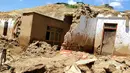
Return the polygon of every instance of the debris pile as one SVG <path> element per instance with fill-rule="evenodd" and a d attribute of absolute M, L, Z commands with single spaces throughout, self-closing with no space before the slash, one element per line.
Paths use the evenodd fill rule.
<path fill-rule="evenodd" d="M 49 44 L 45 42 L 37 41 L 29 45 L 24 54 L 28 56 L 38 56 L 51 57 L 55 56 L 56 52 L 58 46 L 54 45 L 53 47 Z"/>
<path fill-rule="evenodd" d="M 129 62 L 130 64 L 130 58 L 128 57 L 119 57 L 113 56 L 115 57 L 107 56 L 102 56 L 96 59 L 89 59 L 91 58 L 81 59 L 79 60 L 77 64 L 77 62 L 71 65 L 72 66 L 67 66 L 65 69 L 66 72 L 64 73 L 130 73 L 130 67 Z"/>
<path fill-rule="evenodd" d="M 99 70 L 99 73 L 126 73 L 126 70 L 127 72 L 130 68 L 129 65 L 130 67 L 129 63 L 128 65 L 127 62 L 130 62 L 129 57 L 120 57 L 112 56 L 114 57 L 107 56 L 103 56 L 101 57 L 96 61 L 95 61 L 93 66 L 92 67 L 92 68 L 94 72 L 98 72 Z"/>

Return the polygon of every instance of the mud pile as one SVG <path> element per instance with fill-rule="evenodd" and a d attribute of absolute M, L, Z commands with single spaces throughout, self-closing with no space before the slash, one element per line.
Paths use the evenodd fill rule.
<path fill-rule="evenodd" d="M 33 43 L 29 45 L 24 54 L 24 55 L 31 56 L 38 56 L 51 57 L 55 56 L 56 52 L 56 50 L 58 46 L 54 45 L 53 47 L 49 44 L 45 42 L 41 41 L 37 41 L 33 42 Z"/>

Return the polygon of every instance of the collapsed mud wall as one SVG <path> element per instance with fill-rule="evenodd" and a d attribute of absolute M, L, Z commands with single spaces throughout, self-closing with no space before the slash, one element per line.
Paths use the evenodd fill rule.
<path fill-rule="evenodd" d="M 92 24 L 94 24 L 95 26 L 96 20 L 93 19 L 93 22 L 92 19 L 89 21 L 87 21 L 87 18 L 91 18 L 96 17 L 96 16 L 98 13 L 99 12 L 95 12 L 90 9 L 89 6 L 82 5 L 84 6 L 80 6 L 82 7 L 78 9 L 73 15 L 73 19 L 72 24 L 69 31 L 68 31 L 64 37 L 64 41 L 62 45 L 61 49 L 67 49 L 76 50 L 85 51 L 92 52 L 93 48 L 92 50 L 94 43 L 93 45 L 94 41 L 94 37 L 95 27 L 92 27 Z"/>
<path fill-rule="evenodd" d="M 80 47 L 80 46 L 84 46 L 84 44 L 87 40 L 87 35 L 85 33 L 87 32 L 85 31 L 86 25 L 86 17 L 85 16 L 81 16 L 82 23 L 81 21 L 80 24 L 75 27 L 74 29 L 70 28 L 69 32 L 67 32 L 64 38 L 64 43 L 63 44 L 64 48 L 62 49 L 68 49 L 77 50 L 78 49 L 79 51 Z"/>

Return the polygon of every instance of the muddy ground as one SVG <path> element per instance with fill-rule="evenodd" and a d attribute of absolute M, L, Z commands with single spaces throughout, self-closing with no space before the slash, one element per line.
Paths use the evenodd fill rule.
<path fill-rule="evenodd" d="M 0 46 L 2 51 L 2 48 L 7 48 L 7 59 L 5 63 L 1 66 L 1 70 L 0 73 L 130 73 L 130 57 L 128 56 L 109 56 L 111 55 L 105 56 L 95 56 L 92 54 L 87 53 L 83 52 L 67 50 L 63 50 L 59 51 L 55 49 L 57 49 L 57 46 L 50 46 L 52 45 L 45 43 L 47 42 L 36 41 L 29 45 L 26 49 L 26 50 L 21 49 L 21 48 L 16 40 L 11 40 L 4 38 L 0 38 Z"/>

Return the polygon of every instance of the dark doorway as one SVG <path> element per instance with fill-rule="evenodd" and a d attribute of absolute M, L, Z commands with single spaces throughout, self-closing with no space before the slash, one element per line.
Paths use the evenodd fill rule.
<path fill-rule="evenodd" d="M 65 15 L 64 20 L 64 22 L 71 25 L 72 24 L 73 16 L 71 15 Z"/>
<path fill-rule="evenodd" d="M 102 54 L 104 55 L 113 54 L 114 48 L 115 38 L 116 34 L 117 24 L 105 23 L 104 26 L 103 38 L 102 43 Z"/>
<path fill-rule="evenodd" d="M 8 24 L 7 20 L 4 24 L 4 28 L 3 35 L 6 36 L 7 34 L 8 28 Z"/>

